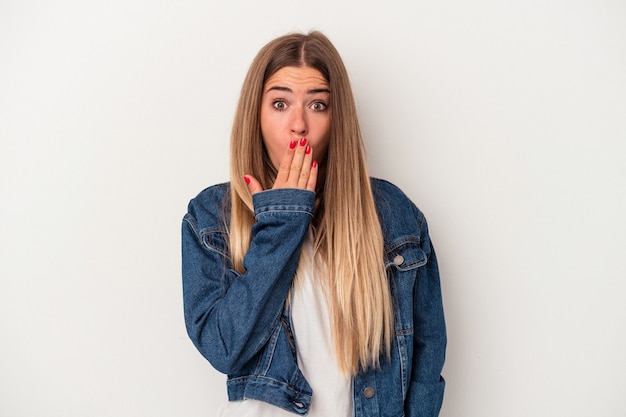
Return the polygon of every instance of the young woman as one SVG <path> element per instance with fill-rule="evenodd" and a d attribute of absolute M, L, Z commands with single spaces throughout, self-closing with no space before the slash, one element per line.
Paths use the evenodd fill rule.
<path fill-rule="evenodd" d="M 231 182 L 207 188 L 190 202 L 182 227 L 182 267 L 186 327 L 193 343 L 218 371 L 228 374 L 228 402 L 218 411 L 219 416 L 353 416 L 438 416 L 445 384 L 440 374 L 445 358 L 446 336 L 437 263 L 424 216 L 400 190 L 388 182 L 369 178 L 360 129 L 347 72 L 336 49 L 321 32 L 283 35 L 264 46 L 253 61 L 242 88 L 231 137 Z"/>

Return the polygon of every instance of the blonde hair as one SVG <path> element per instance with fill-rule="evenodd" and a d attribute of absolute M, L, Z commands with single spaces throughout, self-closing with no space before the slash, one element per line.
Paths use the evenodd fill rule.
<path fill-rule="evenodd" d="M 316 68 L 330 84 L 331 127 L 329 144 L 325 159 L 320 165 L 314 223 L 315 233 L 314 254 L 321 257 L 327 267 L 328 280 L 324 285 L 328 295 L 332 332 L 338 366 L 346 374 L 354 375 L 360 370 L 379 366 L 383 353 L 389 358 L 393 333 L 393 316 L 392 299 L 384 263 L 383 237 L 370 184 L 363 144 L 354 101 L 347 72 L 337 50 L 323 33 L 314 31 L 307 34 L 288 34 L 275 39 L 264 46 L 253 60 L 244 82 L 234 120 L 231 139 L 231 213 L 229 231 L 230 254 L 234 270 L 244 272 L 243 259 L 250 245 L 252 225 L 255 221 L 251 196 L 243 179 L 244 174 L 251 174 L 259 180 L 264 189 L 271 188 L 276 172 L 264 148 L 261 134 L 259 112 L 264 83 L 273 73 L 286 66 Z"/>

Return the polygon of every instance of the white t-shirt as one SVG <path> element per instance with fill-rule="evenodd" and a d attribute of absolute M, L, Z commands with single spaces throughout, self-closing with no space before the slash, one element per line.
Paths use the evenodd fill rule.
<path fill-rule="evenodd" d="M 313 266 L 310 261 L 312 253 L 312 233 L 309 234 L 304 244 L 302 258 L 298 266 L 297 279 L 291 294 L 291 307 L 292 327 L 296 341 L 298 365 L 313 391 L 312 404 L 307 417 L 349 417 L 353 415 L 351 378 L 342 374 L 336 365 L 327 304 L 321 281 L 326 270 L 324 264 L 317 259 Z M 246 400 L 224 403 L 217 413 L 217 417 L 293 417 L 295 414 L 261 401 L 248 399 Z"/>

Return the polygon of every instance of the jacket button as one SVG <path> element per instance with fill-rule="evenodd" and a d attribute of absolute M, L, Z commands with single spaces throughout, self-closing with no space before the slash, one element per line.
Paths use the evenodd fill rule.
<path fill-rule="evenodd" d="M 398 255 L 394 257 L 393 261 L 395 265 L 400 266 L 404 261 L 404 257 L 402 255 Z"/>
<path fill-rule="evenodd" d="M 372 387 L 367 387 L 366 389 L 365 387 L 364 394 L 365 398 L 370 399 L 374 397 L 375 393 L 375 389 Z"/>

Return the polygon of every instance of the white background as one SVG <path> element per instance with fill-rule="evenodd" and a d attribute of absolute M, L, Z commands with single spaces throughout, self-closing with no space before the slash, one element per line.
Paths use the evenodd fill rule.
<path fill-rule="evenodd" d="M 449 337 L 443 417 L 626 416 L 626 369 L 626 3 L 619 0 L 474 0 L 398 2 L 280 1 L 34 1 L 0 1 L 0 413 L 1 417 L 210 416 L 225 397 L 225 377 L 214 371 L 189 342 L 183 324 L 180 273 L 180 225 L 188 200 L 208 185 L 228 179 L 228 141 L 233 112 L 246 69 L 260 47 L 274 37 L 293 30 L 322 29 L 336 45 L 348 67 L 358 103 L 372 174 L 396 182 L 425 212 L 439 256 Z"/>

